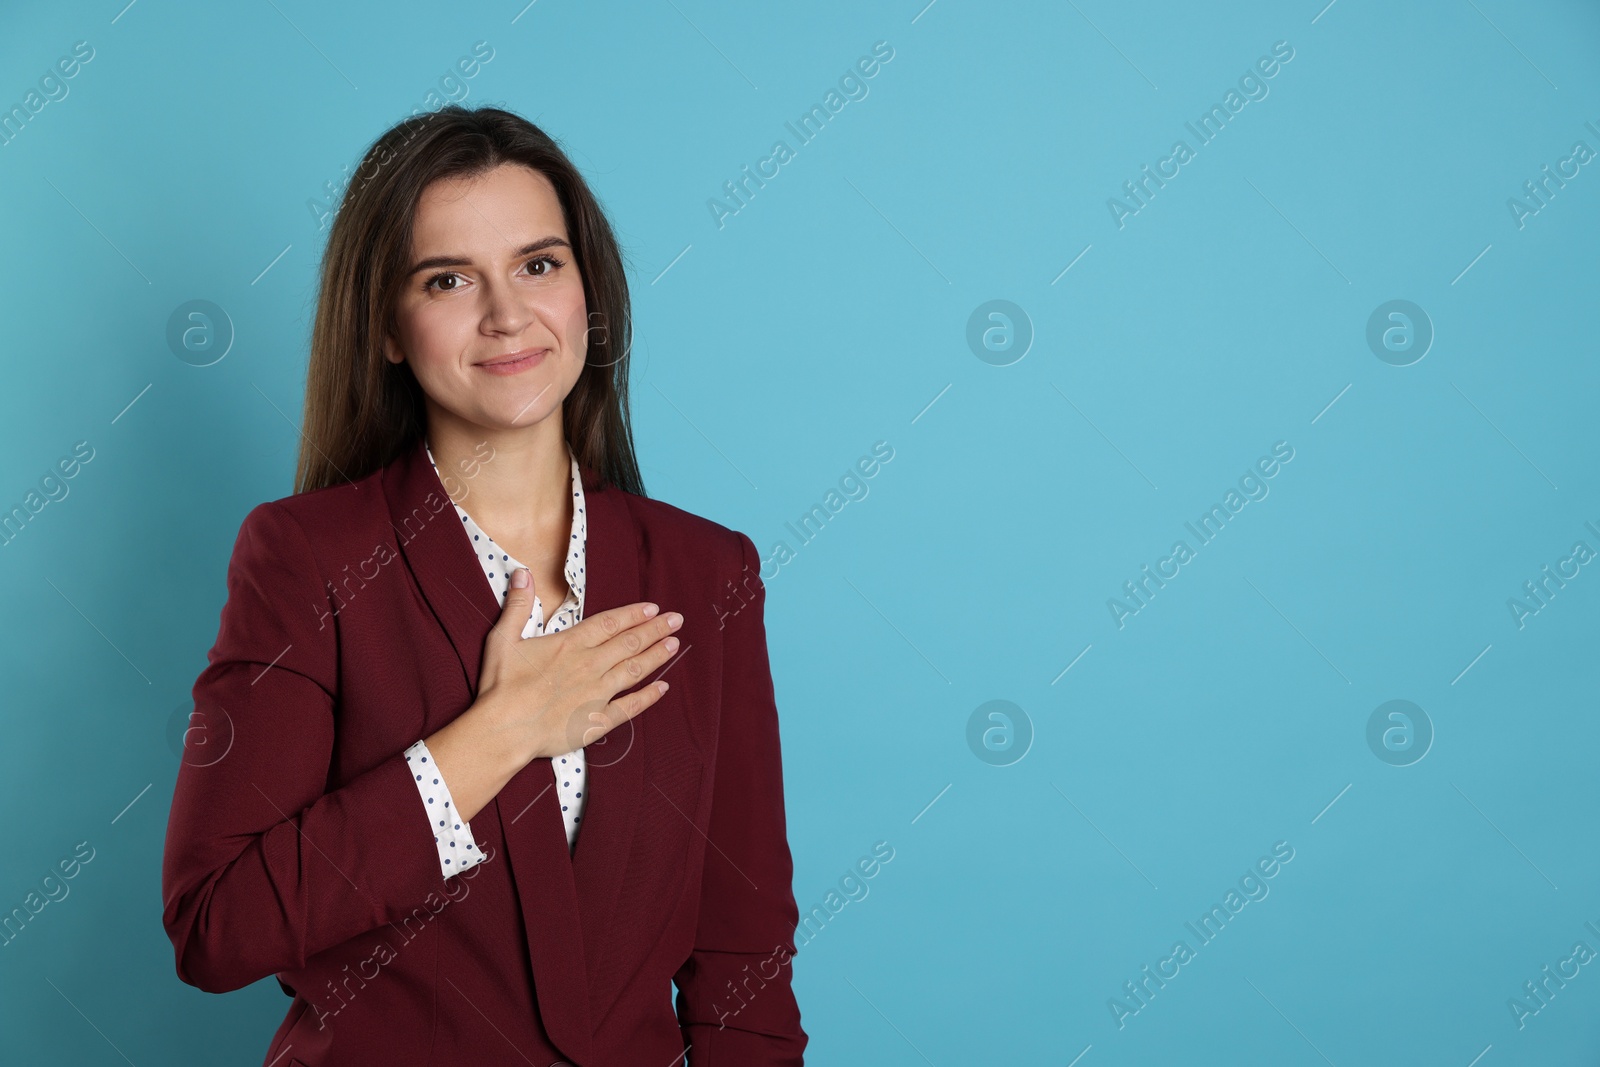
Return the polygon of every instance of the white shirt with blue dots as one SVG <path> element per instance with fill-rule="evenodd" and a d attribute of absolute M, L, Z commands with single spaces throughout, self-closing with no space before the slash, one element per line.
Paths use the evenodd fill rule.
<path fill-rule="evenodd" d="M 442 873 L 448 878 L 483 862 L 486 858 L 474 841 L 469 822 L 456 818 L 450 793 L 423 740 L 419 740 L 404 751 L 435 832 Z M 585 586 L 586 536 L 585 504 L 579 464 L 569 450 L 572 492 L 574 509 L 565 572 L 569 592 L 547 625 L 540 600 L 535 593 L 530 617 L 521 634 L 525 639 L 563 630 L 582 619 Z M 570 853 L 574 845 L 586 800 L 584 752 L 581 748 L 551 760 Z M 523 565 L 502 551 L 458 504 L 456 510 L 493 592 L 503 608 L 511 572 Z M 427 458 L 434 462 L 430 447 Z"/>

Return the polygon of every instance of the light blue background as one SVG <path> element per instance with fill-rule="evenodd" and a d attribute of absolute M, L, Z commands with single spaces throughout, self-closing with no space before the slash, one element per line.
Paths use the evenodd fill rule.
<path fill-rule="evenodd" d="M 636 307 L 635 426 L 649 494 L 798 553 L 768 576 L 768 632 L 782 723 L 796 898 L 808 910 L 879 840 L 896 854 L 796 957 L 795 984 L 815 1064 L 1591 1064 L 1600 1053 L 1600 963 L 1587 966 L 1519 1029 L 1507 1001 L 1600 925 L 1595 642 L 1600 573 L 1590 564 L 1519 630 L 1506 602 L 1600 524 L 1594 319 L 1600 163 L 1589 164 L 1519 229 L 1506 202 L 1580 140 L 1600 151 L 1600 13 L 1591 2 L 1029 3 L 735 3 L 203 4 L 14 5 L 0 25 L 0 104 L 10 107 L 79 39 L 96 55 L 0 154 L 0 252 L 9 266 L 0 502 L 8 510 L 80 439 L 96 456 L 1 554 L 7 840 L 0 913 L 85 839 L 97 855 L 0 955 L 0 1042 L 16 1062 L 257 1064 L 289 1003 L 272 980 L 220 998 L 180 984 L 161 922 L 160 857 L 177 761 L 166 734 L 214 640 L 233 535 L 251 506 L 289 493 L 323 233 L 308 206 L 481 39 L 495 50 L 465 100 L 512 107 L 562 139 L 602 199 L 628 251 Z M 1279 440 L 1296 450 L 1269 486 L 1120 630 L 1106 605 Z M 1295 58 L 1120 230 L 1106 205 L 1280 40 Z M 1280 840 L 1295 858 L 1122 1029 L 1107 1005 Z M 881 40 L 895 57 L 720 230 L 706 204 Z M 193 298 L 220 304 L 238 333 L 226 359 L 197 369 L 166 347 L 167 317 Z M 1437 331 L 1425 359 L 1396 368 L 1366 346 L 1367 317 L 1391 298 L 1417 302 Z M 1421 762 L 1391 767 L 1367 747 L 1367 718 L 1391 698 L 1422 706 L 1437 734 Z M 1020 305 L 1035 335 L 1024 359 L 995 367 L 967 347 L 968 316 L 994 298 Z M 1023 759 L 992 767 L 966 741 L 973 709 L 995 698 L 1019 704 L 1035 735 Z M 809 545 L 787 532 L 879 440 L 895 455 Z"/>

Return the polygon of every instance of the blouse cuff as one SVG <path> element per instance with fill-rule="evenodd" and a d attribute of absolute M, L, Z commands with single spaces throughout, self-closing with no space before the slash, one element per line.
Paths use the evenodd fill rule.
<path fill-rule="evenodd" d="M 458 874 L 484 861 L 487 857 L 475 844 L 469 822 L 459 818 L 447 785 L 424 741 L 419 740 L 405 750 L 405 756 L 434 831 L 441 871 L 446 878 Z"/>

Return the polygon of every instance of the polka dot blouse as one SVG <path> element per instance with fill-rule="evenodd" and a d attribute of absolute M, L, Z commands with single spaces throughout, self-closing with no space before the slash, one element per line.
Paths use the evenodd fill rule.
<path fill-rule="evenodd" d="M 441 869 L 446 877 L 469 869 L 486 859 L 474 842 L 469 822 L 457 818 L 450 793 L 424 741 L 419 740 L 404 752 L 435 833 Z M 541 599 L 535 594 L 529 619 L 521 634 L 525 639 L 569 628 L 582 618 L 585 586 L 586 519 L 584 497 L 578 461 L 569 451 L 572 493 L 574 506 L 569 547 L 564 570 L 569 592 L 547 624 Z M 574 846 L 587 796 L 584 753 L 581 748 L 552 759 L 558 801 L 562 812 L 569 849 Z M 511 572 L 524 565 L 500 549 L 458 504 L 455 509 L 498 603 L 503 607 Z"/>

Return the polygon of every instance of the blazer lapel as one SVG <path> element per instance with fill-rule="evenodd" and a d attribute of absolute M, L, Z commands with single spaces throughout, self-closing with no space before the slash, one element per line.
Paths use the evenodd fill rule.
<path fill-rule="evenodd" d="M 601 974 L 600 959 L 607 950 L 639 812 L 643 780 L 645 734 L 642 716 L 624 722 L 584 748 L 589 793 L 572 855 L 583 939 L 588 955 L 590 976 Z M 586 581 L 582 616 L 586 618 L 642 599 L 637 531 L 632 516 L 619 488 L 601 485 L 596 471 L 580 467 L 587 514 Z M 613 991 L 597 988 L 591 978 L 589 993 L 594 1019 L 602 1018 Z"/>
<path fill-rule="evenodd" d="M 637 817 L 643 778 L 643 732 L 637 719 L 622 724 L 585 749 L 588 798 L 573 852 L 569 853 L 550 758 L 531 760 L 494 798 L 521 909 L 543 1026 L 552 1040 L 575 1060 L 586 1061 L 592 1053 L 591 999 L 597 1010 L 604 1008 L 606 991 L 593 989 L 590 980 L 610 931 Z M 501 611 L 421 439 L 383 472 L 384 487 L 397 540 L 425 598 L 458 655 L 469 691 L 477 692 L 484 642 Z M 642 599 L 636 530 L 620 489 L 602 486 L 595 470 L 581 466 L 587 517 L 585 618 Z"/>

